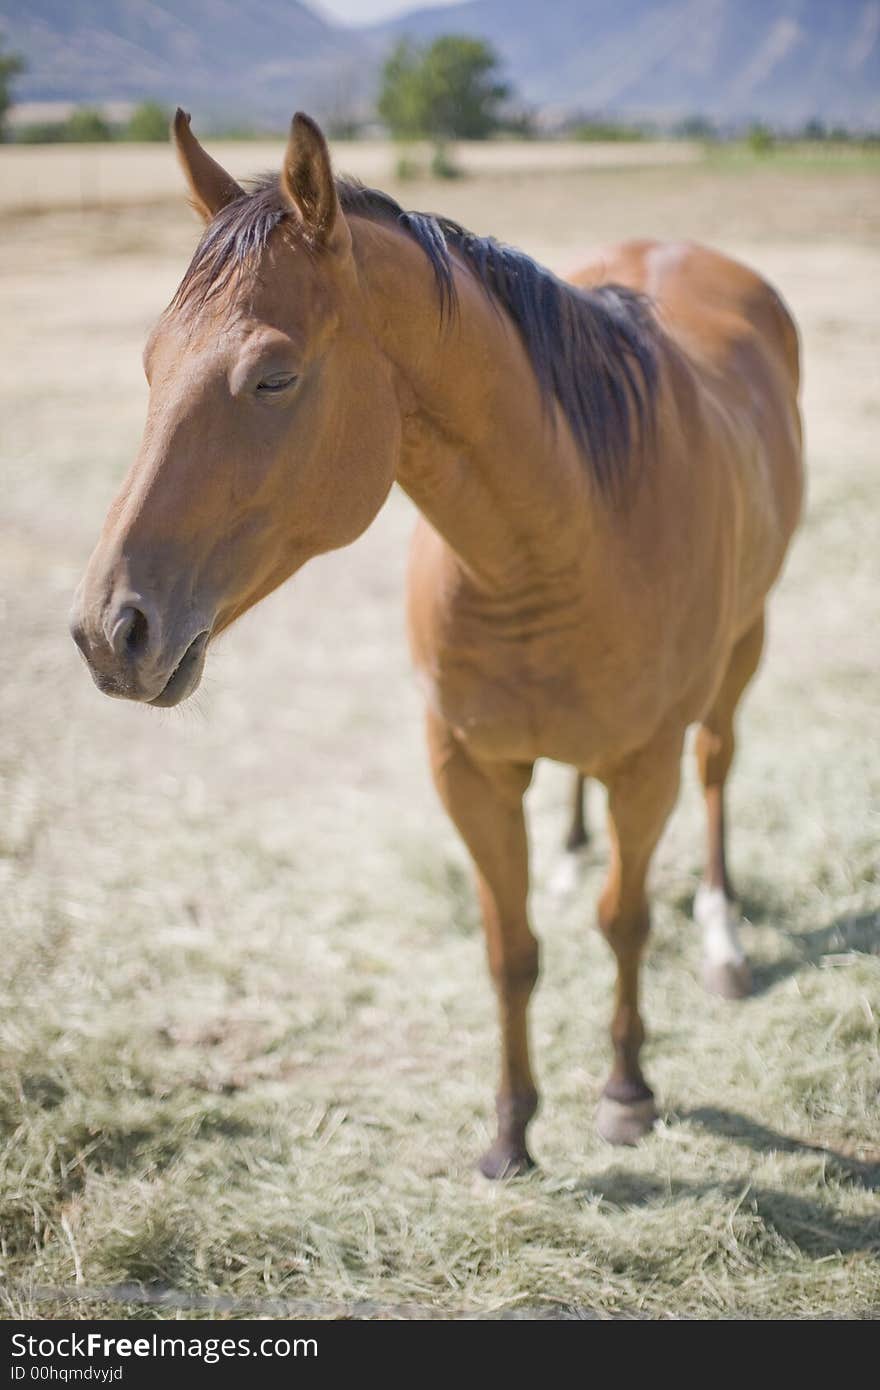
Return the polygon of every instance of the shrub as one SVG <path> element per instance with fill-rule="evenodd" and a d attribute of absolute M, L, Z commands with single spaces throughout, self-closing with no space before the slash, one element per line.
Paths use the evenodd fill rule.
<path fill-rule="evenodd" d="M 132 113 L 125 131 L 125 139 L 140 142 L 164 142 L 168 140 L 171 117 L 171 113 L 157 102 L 148 101 L 138 105 Z"/>

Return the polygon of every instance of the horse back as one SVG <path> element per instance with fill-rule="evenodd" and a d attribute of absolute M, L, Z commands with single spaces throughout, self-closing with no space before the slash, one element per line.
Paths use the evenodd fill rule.
<path fill-rule="evenodd" d="M 792 394 L 796 396 L 800 376 L 798 335 L 795 323 L 781 296 L 765 279 L 745 265 L 707 247 L 691 242 L 666 243 L 646 240 L 625 243 L 604 250 L 568 278 L 572 283 L 586 289 L 617 282 L 650 297 L 669 336 L 674 340 L 698 368 L 727 371 L 736 352 L 748 340 L 760 349 L 770 364 L 780 369 Z"/>
<path fill-rule="evenodd" d="M 622 284 L 649 297 L 659 322 L 665 351 L 667 399 L 678 423 L 676 442 L 684 441 L 703 469 L 715 470 L 730 490 L 727 517 L 737 519 L 735 548 L 740 550 L 739 621 L 746 621 L 775 578 L 800 515 L 803 489 L 801 420 L 798 405 L 800 371 L 798 331 L 779 293 L 755 271 L 728 257 L 696 243 L 629 242 L 606 250 L 570 278 L 583 289 L 610 283 Z M 660 473 L 673 462 L 660 456 L 655 462 Z"/>

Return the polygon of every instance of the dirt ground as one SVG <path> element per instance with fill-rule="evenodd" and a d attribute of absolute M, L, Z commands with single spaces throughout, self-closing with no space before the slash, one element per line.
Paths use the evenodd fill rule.
<path fill-rule="evenodd" d="M 877 437 L 880 420 L 880 185 L 877 168 L 792 165 L 771 159 L 758 164 L 579 169 L 386 187 L 409 206 L 437 210 L 517 244 L 562 272 L 597 242 L 643 234 L 702 238 L 759 267 L 787 297 L 803 333 L 809 512 L 771 611 L 768 657 L 744 709 L 732 800 L 733 866 L 745 906 L 757 994 L 737 1007 L 703 996 L 690 905 L 701 867 L 702 826 L 691 770 L 656 862 L 654 941 L 646 973 L 647 1068 L 667 1118 L 638 1151 L 611 1151 L 595 1136 L 591 1116 L 606 1069 L 612 962 L 592 923 L 602 870 L 601 796 L 590 807 L 598 834 L 580 869 L 580 889 L 561 900 L 550 890 L 567 815 L 569 771 L 543 764 L 531 793 L 535 920 L 545 954 L 533 1030 L 544 1104 L 533 1131 L 540 1171 L 526 1181 L 491 1189 L 471 1175 L 490 1123 L 496 1022 L 464 853 L 435 801 L 422 754 L 420 705 L 402 636 L 403 573 L 412 507 L 396 492 L 368 534 L 349 550 L 315 561 L 212 648 L 203 691 L 179 712 L 150 712 L 99 697 L 65 631 L 71 595 L 118 481 L 138 443 L 146 399 L 139 358 L 146 331 L 181 276 L 198 229 L 178 204 L 6 216 L 0 223 L 0 382 L 2 683 L 0 687 L 0 1293 L 9 1314 L 132 1312 L 157 1289 L 252 1309 L 271 1297 L 284 1306 L 487 1317 L 550 1309 L 558 1316 L 870 1315 L 880 1309 L 880 1044 L 880 883 L 877 870 L 880 656 Z"/>
<path fill-rule="evenodd" d="M 183 186 L 181 172 L 163 144 L 110 143 L 69 146 L 0 145 L 0 212 L 34 212 L 42 209 L 114 207 L 165 201 L 179 196 Z M 687 164 L 701 157 L 701 145 L 687 141 L 603 142 L 463 142 L 454 150 L 455 164 L 466 176 L 530 176 L 606 168 L 636 168 Z M 418 142 L 396 148 L 381 140 L 335 141 L 332 152 L 336 168 L 375 186 L 383 183 L 401 155 L 416 167 L 429 168 L 432 147 Z M 212 154 L 236 179 L 243 179 L 279 166 L 285 142 L 278 140 L 210 142 Z"/>

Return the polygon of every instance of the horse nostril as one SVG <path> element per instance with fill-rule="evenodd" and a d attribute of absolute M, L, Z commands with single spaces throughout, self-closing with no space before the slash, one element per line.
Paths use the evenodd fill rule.
<path fill-rule="evenodd" d="M 126 607 L 121 612 L 114 625 L 111 635 L 111 645 L 116 655 L 121 658 L 133 659 L 142 654 L 147 645 L 149 632 L 147 618 L 138 608 Z"/>

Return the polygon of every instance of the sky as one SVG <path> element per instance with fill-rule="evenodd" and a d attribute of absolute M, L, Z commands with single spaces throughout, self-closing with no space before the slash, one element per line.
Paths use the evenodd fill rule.
<path fill-rule="evenodd" d="M 367 23 L 392 17 L 402 13 L 416 9 L 459 3 L 462 0 L 305 0 L 313 9 L 321 10 L 332 19 L 345 24 Z"/>

